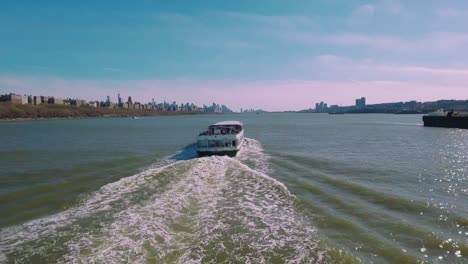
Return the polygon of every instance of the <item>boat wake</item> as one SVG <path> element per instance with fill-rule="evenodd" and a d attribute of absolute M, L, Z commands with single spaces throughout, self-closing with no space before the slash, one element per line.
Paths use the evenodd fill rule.
<path fill-rule="evenodd" d="M 140 173 L 106 185 L 83 201 L 80 205 L 57 214 L 39 219 L 17 226 L 9 227 L 0 231 L 0 262 L 14 261 L 21 262 L 101 262 L 110 263 L 133 262 L 193 263 L 210 262 L 214 263 L 223 262 L 267 263 L 274 262 L 324 262 L 318 248 L 316 232 L 309 219 L 297 211 L 295 198 L 284 185 L 269 176 L 268 157 L 263 151 L 259 142 L 252 139 L 246 139 L 245 145 L 235 158 L 217 156 L 197 158 L 191 156 L 189 148 L 164 162 Z"/>

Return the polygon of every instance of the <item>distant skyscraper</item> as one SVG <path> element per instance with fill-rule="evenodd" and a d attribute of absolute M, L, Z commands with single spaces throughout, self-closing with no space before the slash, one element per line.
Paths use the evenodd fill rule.
<path fill-rule="evenodd" d="M 356 99 L 356 105 L 355 105 L 357 109 L 364 109 L 366 106 L 366 99 L 367 98 L 363 97 L 359 99 Z"/>
<path fill-rule="evenodd" d="M 319 113 L 323 113 L 327 112 L 328 106 L 327 104 L 322 101 L 323 102 L 317 103 L 315 105 L 315 112 Z"/>

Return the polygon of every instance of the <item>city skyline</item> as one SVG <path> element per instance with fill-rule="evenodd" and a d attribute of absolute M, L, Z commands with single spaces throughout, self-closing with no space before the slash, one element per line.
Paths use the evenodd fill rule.
<path fill-rule="evenodd" d="M 51 95 L 41 95 L 10 93 L 3 94 L 0 94 L 0 103 L 5 103 L 15 105 L 23 105 L 27 104 L 32 105 L 63 105 L 79 107 L 86 106 L 97 108 L 117 108 L 145 110 L 168 111 L 208 112 L 228 113 L 233 111 L 227 106 L 223 104 L 218 104 L 214 102 L 210 104 L 197 105 L 191 102 L 164 101 L 157 101 L 153 98 L 147 102 L 141 102 L 133 100 L 131 94 L 125 100 L 119 92 L 117 95 L 117 100 L 113 100 L 113 96 L 109 95 L 105 98 L 89 100 L 85 100 L 82 98 L 73 98 L 68 96 L 62 97 Z"/>
<path fill-rule="evenodd" d="M 314 102 L 324 101 L 332 105 L 352 105 L 355 99 L 364 96 L 370 104 L 416 100 L 421 101 L 433 101 L 443 99 L 468 99 L 468 52 L 468 31 L 465 27 L 468 11 L 468 2 L 414 1 L 410 3 L 393 0 L 367 1 L 300 1 L 292 3 L 269 1 L 222 3 L 213 1 L 183 2 L 141 1 L 138 6 L 117 0 L 112 6 L 96 2 L 68 3 L 55 1 L 33 2 L 23 5 L 15 1 L 5 1 L 0 4 L 0 33 L 6 41 L 0 42 L 0 94 L 11 92 L 22 94 L 45 94 L 94 100 L 112 94 L 131 94 L 135 101 L 149 102 L 153 97 L 158 100 L 189 101 L 199 105 L 221 102 L 235 110 L 255 108 L 271 111 L 298 110 L 313 107 Z"/>

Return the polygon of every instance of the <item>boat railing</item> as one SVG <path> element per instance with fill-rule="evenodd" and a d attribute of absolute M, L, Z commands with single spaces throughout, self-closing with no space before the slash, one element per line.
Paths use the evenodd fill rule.
<path fill-rule="evenodd" d="M 210 131 L 205 131 L 200 133 L 199 135 L 202 136 L 220 135 L 235 135 L 240 133 L 240 130 L 235 130 L 233 131 L 222 131 L 218 133 L 217 133 Z"/>
<path fill-rule="evenodd" d="M 242 130 L 242 129 L 235 127 L 209 127 L 208 130 L 205 131 L 201 133 L 200 132 L 200 136 L 223 135 L 234 135 L 239 134 Z"/>

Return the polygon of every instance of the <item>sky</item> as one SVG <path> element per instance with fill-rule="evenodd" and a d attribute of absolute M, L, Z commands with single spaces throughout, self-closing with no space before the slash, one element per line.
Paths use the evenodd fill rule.
<path fill-rule="evenodd" d="M 0 93 L 16 93 L 103 100 L 109 95 L 116 102 L 118 93 L 142 102 L 157 101 L 193 102 L 199 105 L 215 102 L 228 105 L 235 110 L 250 108 L 270 110 L 298 110 L 314 107 L 316 102 L 323 101 L 331 105 L 353 105 L 356 98 L 366 97 L 368 103 L 392 102 L 413 100 L 426 101 L 442 99 L 468 99 L 468 0 L 423 0 L 402 1 L 394 0 L 292 0 L 288 1 L 268 0 L 229 0 L 113 1 L 50 1 L 1 0 L 0 5 Z"/>

